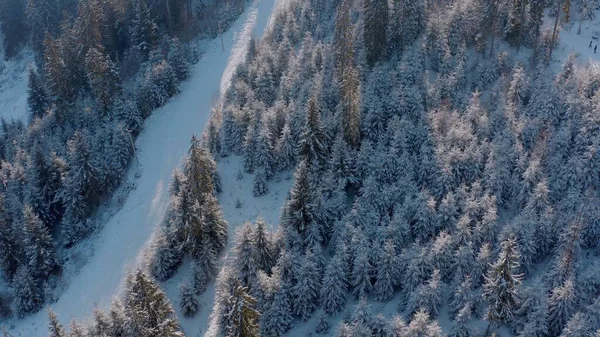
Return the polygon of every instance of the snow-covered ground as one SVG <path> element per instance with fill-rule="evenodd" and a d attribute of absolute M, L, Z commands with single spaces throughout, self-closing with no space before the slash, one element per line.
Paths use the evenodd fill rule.
<path fill-rule="evenodd" d="M 568 55 L 573 52 L 578 54 L 580 63 L 588 63 L 594 66 L 600 66 L 600 38 L 594 40 L 592 36 L 595 32 L 600 33 L 600 10 L 596 10 L 594 20 L 585 20 L 581 22 L 581 29 L 579 32 L 579 22 L 578 17 L 573 18 L 569 23 L 559 22 L 559 38 L 557 48 L 553 57 L 554 61 L 558 64 L 562 64 Z M 555 21 L 554 18 L 546 17 L 544 21 L 544 28 L 552 29 Z M 594 53 L 593 48 L 598 45 L 598 51 Z M 589 46 L 592 41 L 591 49 Z"/>
<path fill-rule="evenodd" d="M 29 66 L 33 64 L 33 52 L 28 48 L 24 48 L 15 58 L 5 61 L 3 55 L 0 55 L 0 117 L 8 120 L 15 119 L 27 120 L 28 116 L 27 103 L 27 82 Z"/>
<path fill-rule="evenodd" d="M 233 69 L 245 56 L 244 51 L 251 36 L 259 36 L 267 26 L 276 0 L 255 0 L 250 7 L 223 36 L 224 46 L 223 51 L 220 38 L 208 42 L 203 57 L 192 69 L 193 74 L 190 80 L 182 84 L 181 93 L 147 119 L 143 131 L 136 141 L 138 166 L 131 169 L 127 178 L 129 182 L 135 181 L 137 188 L 131 191 L 119 210 L 104 225 L 97 238 L 95 253 L 71 280 L 69 286 L 55 303 L 48 304 L 58 315 L 62 323 L 67 324 L 74 317 L 81 320 L 91 317 L 94 308 L 106 309 L 121 288 L 126 270 L 142 262 L 145 250 L 154 231 L 161 222 L 167 206 L 168 187 L 173 169 L 180 165 L 187 152 L 192 135 L 201 134 L 208 119 L 214 99 L 219 95 L 221 84 L 228 82 L 226 69 Z M 247 176 L 242 182 L 234 180 L 238 169 L 232 170 L 236 165 L 228 165 L 228 161 L 235 161 L 236 157 L 223 160 L 219 165 L 223 180 L 224 190 L 221 201 L 232 230 L 246 217 L 250 219 L 261 213 L 271 222 L 275 222 L 271 215 L 277 213 L 290 184 L 278 184 L 269 195 L 251 202 L 251 177 Z M 31 337 L 47 336 L 47 321 L 45 312 L 41 311 L 36 314 L 13 322 L 9 332 L 14 336 Z M 235 201 L 238 197 L 246 202 L 242 208 L 235 210 Z M 188 331 L 188 336 L 194 336 L 194 331 Z"/>

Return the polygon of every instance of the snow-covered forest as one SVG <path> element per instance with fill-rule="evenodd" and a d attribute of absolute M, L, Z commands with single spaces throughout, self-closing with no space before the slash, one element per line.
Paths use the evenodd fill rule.
<path fill-rule="evenodd" d="M 50 308 L 47 312 L 50 337 L 140 336 L 197 336 L 200 332 L 183 330 L 182 323 L 210 314 L 205 336 L 310 336 L 453 337 L 488 336 L 543 337 L 600 336 L 600 67 L 592 60 L 561 49 L 561 34 L 581 37 L 580 54 L 596 55 L 599 0 L 287 0 L 274 12 L 264 36 L 250 40 L 247 52 L 214 106 L 202 136 L 192 138 L 183 166 L 173 172 L 168 189 L 169 201 L 140 267 L 128 272 L 121 292 L 108 310 L 96 309 L 91 320 L 64 325 Z M 70 251 L 103 227 L 95 212 L 120 189 L 136 153 L 135 141 L 150 114 L 179 93 L 180 84 L 191 76 L 190 66 L 203 56 L 196 40 L 219 38 L 248 6 L 245 0 L 208 1 L 84 0 L 73 2 L 42 0 L 0 0 L 4 57 L 15 57 L 21 48 L 31 48 L 35 62 L 29 69 L 27 102 L 31 117 L 26 121 L 3 121 L 0 136 L 0 265 L 6 289 L 0 293 L 0 317 L 24 317 L 52 304 Z M 220 203 L 225 197 L 218 162 L 238 171 L 236 179 L 251 179 L 252 200 L 235 199 L 236 208 L 249 207 L 289 179 L 293 182 L 275 225 L 260 217 L 229 224 Z M 160 289 L 176 276 L 182 280 L 177 293 Z M 211 288 L 215 303 L 202 304 L 198 298 Z"/>

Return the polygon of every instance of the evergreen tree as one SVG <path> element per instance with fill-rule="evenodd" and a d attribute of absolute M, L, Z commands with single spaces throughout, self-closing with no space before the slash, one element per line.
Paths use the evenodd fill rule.
<path fill-rule="evenodd" d="M 518 302 L 517 286 L 521 280 L 521 276 L 515 273 L 518 267 L 518 262 L 519 255 L 517 251 L 516 239 L 512 235 L 502 243 L 502 248 L 498 260 L 490 266 L 488 273 L 485 277 L 484 292 L 484 298 L 490 303 L 486 314 L 486 318 L 490 324 L 509 321 L 512 317 L 514 309 Z"/>
<path fill-rule="evenodd" d="M 145 0 L 136 0 L 134 12 L 135 16 L 132 22 L 133 26 L 131 32 L 131 38 L 133 47 L 143 55 L 147 57 L 155 45 L 157 37 L 157 27 L 151 16 L 150 10 L 147 5 Z"/>
<path fill-rule="evenodd" d="M 290 299 L 290 291 L 289 286 L 283 283 L 274 295 L 273 301 L 264 312 L 261 316 L 261 321 L 260 325 L 261 331 L 261 336 L 270 337 L 276 337 L 283 336 L 292 326 L 293 317 L 292 314 L 292 305 Z"/>
<path fill-rule="evenodd" d="M 318 266 L 311 257 L 313 253 L 312 251 L 308 250 L 301 263 L 298 269 L 297 276 L 297 281 L 292 290 L 294 297 L 294 313 L 300 317 L 304 321 L 308 320 L 317 306 L 318 302 L 319 290 L 321 286 L 321 276 L 319 273 Z"/>
<path fill-rule="evenodd" d="M 393 296 L 394 290 L 400 276 L 399 269 L 399 262 L 396 256 L 396 249 L 391 241 L 389 239 L 385 244 L 382 256 L 378 259 L 376 268 L 375 268 L 377 275 L 377 279 L 374 285 L 374 293 L 378 300 L 383 301 L 387 301 Z"/>
<path fill-rule="evenodd" d="M 48 98 L 46 93 L 41 79 L 33 68 L 29 68 L 28 85 L 28 94 L 27 99 L 30 110 L 32 114 L 32 119 L 36 118 L 40 118 L 44 117 L 49 104 L 48 102 Z"/>
<path fill-rule="evenodd" d="M 43 290 L 40 286 L 36 279 L 32 276 L 32 272 L 28 270 L 27 266 L 21 265 L 17 270 L 13 280 L 12 286 L 14 290 L 14 298 L 16 310 L 19 317 L 23 317 L 31 313 L 38 311 L 42 306 L 44 302 Z"/>
<path fill-rule="evenodd" d="M 279 170 L 284 171 L 289 170 L 293 168 L 296 162 L 297 154 L 296 146 L 292 138 L 290 127 L 287 122 L 282 130 L 281 134 L 277 141 L 276 148 L 278 167 Z"/>
<path fill-rule="evenodd" d="M 299 163 L 295 173 L 295 178 L 294 183 L 291 189 L 289 197 L 284 207 L 283 220 L 284 225 L 294 229 L 300 234 L 306 236 L 312 225 L 322 227 L 323 217 L 321 213 L 322 210 L 317 208 L 317 203 L 319 196 L 317 193 L 317 189 L 311 182 L 308 171 L 307 162 L 304 160 Z"/>
<path fill-rule="evenodd" d="M 150 262 L 150 267 L 152 275 L 159 281 L 166 281 L 173 275 L 180 264 L 183 257 L 180 250 L 169 241 L 166 232 L 165 234 L 166 229 L 162 229 L 153 241 L 153 247 Z"/>
<path fill-rule="evenodd" d="M 230 295 L 231 308 L 226 319 L 229 324 L 226 327 L 226 335 L 234 337 L 258 337 L 260 333 L 258 325 L 258 321 L 260 317 L 260 313 L 256 308 L 256 301 L 253 297 L 249 295 L 246 289 L 240 285 L 237 285 L 234 289 L 233 294 Z"/>
<path fill-rule="evenodd" d="M 239 274 L 239 278 L 243 287 L 249 287 L 253 282 L 256 276 L 256 272 L 258 267 L 255 259 L 256 255 L 254 249 L 252 227 L 250 223 L 245 223 L 238 231 L 234 250 L 236 254 L 236 269 Z"/>
<path fill-rule="evenodd" d="M 48 337 L 68 337 L 64 328 L 60 323 L 56 314 L 50 309 L 48 309 L 47 312 L 48 318 L 49 320 L 48 325 L 49 333 Z"/>
<path fill-rule="evenodd" d="M 308 105 L 306 115 L 306 119 L 300 139 L 300 158 L 308 164 L 316 162 L 323 165 L 326 154 L 325 135 L 322 128 L 320 116 L 321 113 L 317 103 L 316 98 L 312 97 L 308 102 Z"/>
<path fill-rule="evenodd" d="M 364 28 L 363 32 L 364 36 L 365 47 L 367 54 L 367 63 L 372 66 L 385 55 L 387 39 L 386 33 L 388 22 L 388 2 L 385 0 L 364 0 Z"/>
<path fill-rule="evenodd" d="M 82 324 L 80 324 L 77 320 L 73 318 L 70 323 L 69 328 L 69 337 L 84 337 L 88 336 L 88 333 Z M 111 335 L 114 336 L 119 336 L 117 335 Z"/>
<path fill-rule="evenodd" d="M 165 294 L 153 280 L 142 271 L 138 269 L 135 273 L 132 273 L 127 276 L 127 284 L 125 294 L 125 312 L 128 317 L 129 330 L 133 335 L 143 337 L 159 336 L 178 337 L 184 337 L 174 314 L 174 310 Z"/>
<path fill-rule="evenodd" d="M 199 309 L 199 303 L 195 296 L 193 288 L 188 284 L 180 284 L 180 308 L 184 316 L 190 318 L 194 317 Z"/>
<path fill-rule="evenodd" d="M 557 287 L 552 290 L 548 302 L 548 329 L 549 333 L 555 336 L 559 335 L 571 317 L 576 311 L 578 300 L 574 282 L 572 279 L 567 279 L 562 286 Z"/>
<path fill-rule="evenodd" d="M 29 269 L 37 279 L 46 279 L 54 267 L 57 265 L 52 238 L 47 229 L 29 206 L 25 206 L 23 213 L 24 223 L 24 247 L 25 253 L 28 263 Z"/>
<path fill-rule="evenodd" d="M 322 286 L 320 291 L 321 301 L 321 305 L 326 313 L 333 314 L 338 312 L 343 309 L 346 300 L 347 286 L 347 272 L 342 258 L 340 254 L 335 254 L 330 260 L 325 271 Z"/>
<path fill-rule="evenodd" d="M 85 64 L 89 86 L 97 102 L 103 111 L 105 111 L 110 107 L 112 99 L 116 96 L 116 93 L 120 91 L 121 82 L 116 64 L 111 60 L 109 56 L 103 53 L 99 50 L 95 48 L 91 48 L 87 53 L 85 60 Z"/>
<path fill-rule="evenodd" d="M 428 282 L 419 286 L 411 295 L 408 302 L 409 311 L 414 314 L 420 310 L 424 310 L 427 312 L 433 317 L 437 316 L 443 302 L 443 297 L 444 285 L 441 279 L 440 270 L 435 269 L 431 277 Z"/>
<path fill-rule="evenodd" d="M 272 256 L 271 247 L 271 243 L 266 230 L 266 225 L 263 218 L 258 218 L 256 222 L 256 227 L 253 234 L 253 241 L 255 257 L 254 260 L 256 261 L 258 268 L 264 271 L 268 274 L 271 274 L 271 269 L 274 264 L 274 260 Z"/>
<path fill-rule="evenodd" d="M 372 288 L 371 279 L 373 271 L 370 256 L 370 248 L 363 235 L 357 233 L 355 238 L 356 242 L 356 246 L 354 248 L 354 254 L 351 273 L 350 277 L 354 295 L 358 298 L 362 298 L 367 296 L 371 292 Z"/>

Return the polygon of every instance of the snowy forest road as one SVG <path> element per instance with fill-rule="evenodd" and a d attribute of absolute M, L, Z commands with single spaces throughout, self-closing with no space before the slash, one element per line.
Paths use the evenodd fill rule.
<path fill-rule="evenodd" d="M 107 309 L 115 295 L 119 293 L 127 268 L 133 268 L 141 262 L 154 231 L 163 219 L 168 201 L 168 188 L 173 169 L 180 165 L 188 150 L 192 136 L 201 134 L 208 119 L 216 94 L 226 87 L 237 64 L 243 60 L 251 37 L 261 35 L 268 25 L 270 16 L 278 0 L 255 0 L 222 37 L 223 45 L 220 37 L 207 42 L 204 54 L 197 64 L 193 65 L 191 78 L 182 84 L 180 93 L 164 106 L 158 109 L 146 120 L 143 131 L 136 141 L 137 153 L 141 175 L 134 179 L 134 172 L 129 172 L 128 181 L 137 183 L 137 188 L 131 191 L 121 208 L 105 223 L 97 238 L 95 253 L 76 275 L 72 276 L 70 283 L 57 302 L 48 304 L 56 313 L 63 324 L 67 325 L 72 318 L 84 321 L 92 317 L 94 308 Z M 14 337 L 44 337 L 48 335 L 46 311 L 43 310 L 22 320 L 16 320 L 10 332 Z"/>

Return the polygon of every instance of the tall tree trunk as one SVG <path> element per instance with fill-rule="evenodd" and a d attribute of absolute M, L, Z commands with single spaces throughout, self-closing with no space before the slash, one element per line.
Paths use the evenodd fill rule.
<path fill-rule="evenodd" d="M 582 1 L 581 8 L 582 9 L 580 13 L 579 24 L 577 34 L 580 35 L 581 33 L 582 23 L 584 15 L 584 13 L 587 8 L 587 0 L 580 0 Z"/>
<path fill-rule="evenodd" d="M 169 0 L 165 0 L 166 9 L 167 13 L 167 21 L 170 35 L 174 34 L 173 33 L 172 20 L 170 8 Z"/>
<path fill-rule="evenodd" d="M 555 21 L 554 26 L 549 53 L 548 57 L 549 61 L 551 61 L 552 53 L 555 46 L 555 41 L 558 23 L 560 19 L 561 9 L 561 0 L 557 0 L 557 12 Z"/>
<path fill-rule="evenodd" d="M 519 29 L 519 36 L 517 48 L 517 51 L 519 51 L 522 43 L 523 34 L 525 17 L 525 12 L 526 2 L 525 0 L 521 0 L 520 8 Z"/>
<path fill-rule="evenodd" d="M 492 36 L 490 53 L 490 57 L 494 56 L 493 55 L 494 50 L 494 46 L 496 30 L 497 14 L 498 12 L 499 0 L 496 0 L 494 8 L 494 13 L 492 19 L 493 20 L 492 25 L 492 30 L 491 32 Z"/>

